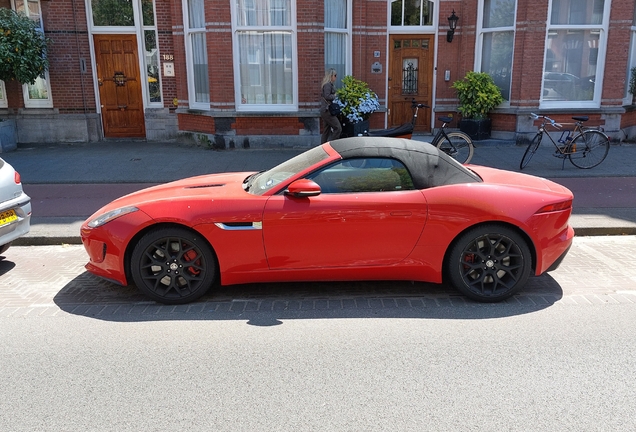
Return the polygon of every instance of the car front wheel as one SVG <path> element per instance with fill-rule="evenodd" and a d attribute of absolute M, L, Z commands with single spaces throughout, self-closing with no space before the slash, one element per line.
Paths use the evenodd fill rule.
<path fill-rule="evenodd" d="M 495 302 L 503 300 L 513 295 L 525 285 L 531 272 L 531 253 L 525 240 L 513 230 L 503 226 L 493 225 L 487 225 L 474 228 L 461 235 L 455 243 L 450 252 L 447 263 L 447 274 L 451 284 L 463 294 L 474 300 L 482 302 Z"/>
<path fill-rule="evenodd" d="M 134 248 L 131 258 L 131 272 L 136 285 L 142 293 L 159 302 L 166 304 L 184 304 L 195 300 L 207 293 L 216 279 L 216 264 L 214 252 L 201 235 L 182 228 L 159 228 L 144 235 Z"/>
<path fill-rule="evenodd" d="M 0 245 L 0 254 L 2 254 L 8 250 L 11 245 L 10 241 L 9 243 L 2 245 Z M 0 261 L 1 260 L 5 257 L 0 257 Z"/>

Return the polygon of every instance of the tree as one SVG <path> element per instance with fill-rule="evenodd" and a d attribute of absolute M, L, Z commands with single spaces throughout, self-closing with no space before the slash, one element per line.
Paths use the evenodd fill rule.
<path fill-rule="evenodd" d="M 7 8 L 0 8 L 0 80 L 6 81 L 15 80 L 23 84 L 33 84 L 38 77 L 42 76 L 49 66 L 49 62 L 47 58 L 47 49 L 49 41 L 35 22 L 27 17 Z"/>

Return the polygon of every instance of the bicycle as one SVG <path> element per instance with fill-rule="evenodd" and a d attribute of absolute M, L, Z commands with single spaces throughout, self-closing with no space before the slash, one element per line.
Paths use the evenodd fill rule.
<path fill-rule="evenodd" d="M 473 156 L 474 152 L 474 145 L 470 137 L 466 133 L 453 131 L 455 132 L 445 133 L 446 126 L 453 118 L 446 116 L 437 117 L 442 124 L 442 128 L 439 128 L 431 144 L 452 157 L 460 163 L 465 164 L 469 163 Z"/>
<path fill-rule="evenodd" d="M 470 137 L 466 134 L 462 132 L 446 132 L 446 125 L 452 121 L 452 117 L 442 116 L 437 118 L 443 125 L 439 128 L 431 143 L 440 150 L 452 157 L 460 163 L 465 164 L 469 163 L 473 156 L 474 152 L 474 146 Z M 418 113 L 419 108 L 430 108 L 428 105 L 417 103 L 413 98 L 411 107 L 413 111 L 412 122 L 393 128 L 367 132 L 365 135 L 370 136 L 398 137 L 411 139 Z"/>
<path fill-rule="evenodd" d="M 555 131 L 560 129 L 564 126 L 547 116 L 540 116 L 534 113 L 530 113 L 533 119 L 543 119 L 535 136 L 529 144 L 525 151 L 520 163 L 520 170 L 526 167 L 539 146 L 545 133 L 556 149 L 554 156 L 563 159 L 562 169 L 567 157 L 574 166 L 583 169 L 590 169 L 600 164 L 606 157 L 608 153 L 610 145 L 609 137 L 599 128 L 586 127 L 582 124 L 590 118 L 587 116 L 576 116 L 572 117 L 575 126 L 573 131 L 566 130 L 562 131 L 560 138 L 555 142 L 546 126 L 552 127 Z"/>

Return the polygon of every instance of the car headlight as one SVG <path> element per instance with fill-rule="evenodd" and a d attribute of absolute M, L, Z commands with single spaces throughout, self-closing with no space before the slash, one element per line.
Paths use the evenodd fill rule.
<path fill-rule="evenodd" d="M 140 210 L 136 207 L 132 206 L 128 206 L 109 211 L 93 219 L 88 223 L 88 227 L 92 228 L 96 228 L 101 226 L 115 219 L 130 213 Z"/>

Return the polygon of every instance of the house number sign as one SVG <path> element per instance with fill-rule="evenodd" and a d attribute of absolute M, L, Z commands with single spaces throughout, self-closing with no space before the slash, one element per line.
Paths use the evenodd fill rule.
<path fill-rule="evenodd" d="M 162 58 L 164 60 L 163 65 L 163 75 L 167 77 L 174 77 L 175 75 L 174 62 L 174 55 L 172 54 L 164 54 L 163 53 Z"/>
<path fill-rule="evenodd" d="M 164 76 L 169 77 L 174 77 L 175 75 L 174 63 L 172 62 L 164 62 L 163 65 L 163 72 Z"/>

